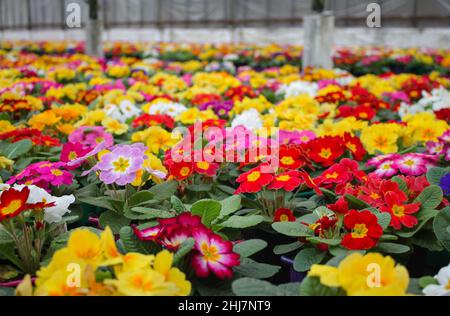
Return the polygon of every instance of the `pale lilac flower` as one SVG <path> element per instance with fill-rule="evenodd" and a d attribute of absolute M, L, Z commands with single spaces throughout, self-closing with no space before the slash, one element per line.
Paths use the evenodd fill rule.
<path fill-rule="evenodd" d="M 101 161 L 92 169 L 100 172 L 100 180 L 107 184 L 115 183 L 119 185 L 125 185 L 131 183 L 135 180 L 137 172 L 141 169 L 144 161 L 147 157 L 144 152 L 147 148 L 140 143 L 138 143 L 131 145 L 116 145 L 111 152 L 106 154 L 101 157 Z"/>

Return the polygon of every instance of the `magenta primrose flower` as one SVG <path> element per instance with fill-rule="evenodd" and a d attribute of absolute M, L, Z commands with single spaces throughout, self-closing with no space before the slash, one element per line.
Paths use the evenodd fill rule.
<path fill-rule="evenodd" d="M 100 126 L 82 126 L 69 135 L 68 140 L 73 143 L 80 143 L 84 146 L 91 148 L 93 148 L 97 145 L 101 143 L 105 142 L 107 147 L 114 145 L 114 139 L 111 134 L 106 132 L 104 127 Z"/>
<path fill-rule="evenodd" d="M 194 248 L 194 253 L 192 259 L 192 264 L 198 277 L 207 277 L 212 272 L 218 277 L 223 279 L 232 277 L 232 267 L 239 265 L 239 255 L 232 251 L 233 246 L 231 242 L 222 239 L 217 235 L 212 233 L 205 229 L 199 229 L 192 234 L 196 242 Z"/>
<path fill-rule="evenodd" d="M 132 145 L 117 145 L 112 148 L 111 152 L 102 156 L 100 161 L 94 166 L 93 170 L 100 172 L 100 180 L 107 184 L 115 183 L 119 185 L 125 185 L 133 182 L 136 177 L 137 171 L 141 169 L 144 161 L 147 157 L 145 154 L 146 147 L 141 143 L 137 143 Z"/>

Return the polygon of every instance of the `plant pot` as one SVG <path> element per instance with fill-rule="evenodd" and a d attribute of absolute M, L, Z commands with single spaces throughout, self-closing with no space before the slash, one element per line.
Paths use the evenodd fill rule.
<path fill-rule="evenodd" d="M 281 262 L 289 267 L 289 278 L 290 282 L 294 282 L 296 283 L 300 282 L 306 277 L 306 273 L 304 272 L 299 272 L 294 270 L 293 266 L 294 260 L 290 258 L 287 256 L 281 256 Z"/>

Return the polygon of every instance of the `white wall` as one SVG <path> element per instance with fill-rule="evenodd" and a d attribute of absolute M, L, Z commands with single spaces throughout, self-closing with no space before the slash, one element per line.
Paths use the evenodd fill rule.
<path fill-rule="evenodd" d="M 222 42 L 230 42 L 269 43 L 273 42 L 283 44 L 302 44 L 303 38 L 303 29 L 294 27 L 284 27 L 282 28 L 238 28 L 234 30 L 224 28 L 214 29 L 203 28 L 199 29 L 189 29 L 177 28 L 160 30 L 152 29 L 115 28 L 106 30 L 104 34 L 104 40 L 145 41 L 203 42 L 217 43 Z M 376 28 L 335 28 L 334 44 L 347 46 L 356 45 L 382 45 L 400 47 L 428 47 L 450 49 L 450 28 Z M 0 33 L 0 39 L 55 40 L 84 40 L 84 30 L 35 30 L 29 31 L 25 30 L 15 31 L 8 30 Z"/>

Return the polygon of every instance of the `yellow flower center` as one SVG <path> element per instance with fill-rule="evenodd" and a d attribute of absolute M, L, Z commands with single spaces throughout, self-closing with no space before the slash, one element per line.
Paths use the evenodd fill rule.
<path fill-rule="evenodd" d="M 8 205 L 0 209 L 0 214 L 3 214 L 1 215 L 6 216 L 14 213 L 21 207 L 22 203 L 22 201 L 20 200 L 12 200 Z"/>
<path fill-rule="evenodd" d="M 367 236 L 368 230 L 368 229 L 365 224 L 361 223 L 362 224 L 355 224 L 355 226 L 353 228 L 351 234 L 353 239 L 354 238 L 363 238 Z"/>
<path fill-rule="evenodd" d="M 277 176 L 276 178 L 278 181 L 282 181 L 285 182 L 291 179 L 292 178 L 288 175 L 279 175 L 281 176 Z"/>
<path fill-rule="evenodd" d="M 375 192 L 372 192 L 370 195 L 371 198 L 373 199 L 377 199 L 381 196 Z"/>
<path fill-rule="evenodd" d="M 52 168 L 51 173 L 56 176 L 60 176 L 64 173 L 60 170 L 58 169 L 53 169 Z"/>
<path fill-rule="evenodd" d="M 104 138 L 102 137 L 97 137 L 96 140 L 97 145 L 98 144 L 104 141 Z"/>
<path fill-rule="evenodd" d="M 385 164 L 383 164 L 382 167 L 383 170 L 390 170 L 391 168 L 391 164 L 387 163 Z"/>
<path fill-rule="evenodd" d="M 405 207 L 400 205 L 395 204 L 392 208 L 392 210 L 393 214 L 397 217 L 401 217 L 404 216 L 405 212 L 403 211 L 405 211 Z"/>
<path fill-rule="evenodd" d="M 203 243 L 201 246 L 203 257 L 208 261 L 216 262 L 217 261 L 220 259 L 220 254 L 218 253 L 218 249 L 213 245 L 208 245 L 207 243 Z"/>
<path fill-rule="evenodd" d="M 285 214 L 282 214 L 280 217 L 280 221 L 289 221 L 289 217 Z"/>
<path fill-rule="evenodd" d="M 414 161 L 410 159 L 409 159 L 405 161 L 404 160 L 404 164 L 410 167 L 414 165 Z"/>
<path fill-rule="evenodd" d="M 322 149 L 319 154 L 319 156 L 325 159 L 327 159 L 332 155 L 332 151 L 328 148 L 322 148 Z"/>
<path fill-rule="evenodd" d="M 386 146 L 388 141 L 387 138 L 386 138 L 382 136 L 378 136 L 378 137 L 374 139 L 374 141 L 375 147 L 382 148 Z"/>
<path fill-rule="evenodd" d="M 350 142 L 347 142 L 346 144 L 347 148 L 351 150 L 352 152 L 356 151 L 356 145 Z"/>
<path fill-rule="evenodd" d="M 290 156 L 284 156 L 280 161 L 285 165 L 290 165 L 294 163 L 295 162 L 293 158 Z"/>
<path fill-rule="evenodd" d="M 338 177 L 338 173 L 336 172 L 332 172 L 334 173 L 328 174 L 326 175 L 325 178 L 330 179 L 336 179 Z"/>
<path fill-rule="evenodd" d="M 259 171 L 255 171 L 251 172 L 247 177 L 247 180 L 252 182 L 257 181 L 260 177 L 261 176 Z"/>
<path fill-rule="evenodd" d="M 72 151 L 71 151 L 68 156 L 70 160 L 73 160 L 77 158 L 78 157 L 76 152 Z"/>
<path fill-rule="evenodd" d="M 186 167 L 182 167 L 180 170 L 180 175 L 185 176 L 187 176 L 189 174 L 190 170 L 190 168 Z"/>
<path fill-rule="evenodd" d="M 205 170 L 207 170 L 209 167 L 209 163 L 207 162 L 198 162 L 197 165 L 200 169 Z"/>
<path fill-rule="evenodd" d="M 114 171 L 116 172 L 123 173 L 127 170 L 130 165 L 130 160 L 123 157 L 119 157 L 119 159 L 118 159 L 112 163 L 114 167 Z"/>

